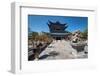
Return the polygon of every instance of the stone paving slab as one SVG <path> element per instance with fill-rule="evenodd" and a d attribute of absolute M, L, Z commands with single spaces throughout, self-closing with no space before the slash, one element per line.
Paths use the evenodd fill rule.
<path fill-rule="evenodd" d="M 72 48 L 69 41 L 61 40 L 57 40 L 59 41 L 53 41 L 43 52 L 39 55 L 40 59 L 44 59 L 48 60 L 55 59 L 73 59 L 77 57 L 77 53 L 75 49 Z"/>

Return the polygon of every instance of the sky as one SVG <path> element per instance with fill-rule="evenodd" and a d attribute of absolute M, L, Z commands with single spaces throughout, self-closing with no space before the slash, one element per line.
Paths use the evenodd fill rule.
<path fill-rule="evenodd" d="M 62 24 L 67 23 L 68 27 L 68 28 L 65 29 L 66 31 L 73 32 L 77 30 L 79 30 L 83 32 L 87 27 L 88 29 L 88 17 L 83 17 L 69 16 L 52 16 L 48 15 L 50 16 L 42 15 L 28 15 L 28 27 L 29 27 L 31 31 L 40 32 L 49 32 L 49 28 L 47 24 L 49 20 L 50 21 L 54 22 L 58 21 Z"/>

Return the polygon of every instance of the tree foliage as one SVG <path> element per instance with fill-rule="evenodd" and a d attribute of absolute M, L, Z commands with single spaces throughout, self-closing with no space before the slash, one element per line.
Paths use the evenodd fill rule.
<path fill-rule="evenodd" d="M 82 37 L 83 39 L 87 39 L 88 37 L 88 29 L 85 29 L 82 33 Z"/>
<path fill-rule="evenodd" d="M 41 41 L 46 42 L 50 42 L 52 39 L 49 34 L 50 33 L 42 32 L 40 33 L 36 32 L 32 32 L 27 36 L 29 36 L 28 39 L 32 41 Z"/>

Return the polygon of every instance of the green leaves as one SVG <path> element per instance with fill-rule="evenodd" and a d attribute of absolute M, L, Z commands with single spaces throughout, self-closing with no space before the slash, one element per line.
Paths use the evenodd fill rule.
<path fill-rule="evenodd" d="M 87 39 L 88 37 L 88 29 L 85 29 L 82 33 L 82 37 L 83 39 Z"/>

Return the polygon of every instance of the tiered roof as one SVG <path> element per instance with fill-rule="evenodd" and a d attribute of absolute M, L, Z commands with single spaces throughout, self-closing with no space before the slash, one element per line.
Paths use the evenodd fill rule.
<path fill-rule="evenodd" d="M 67 25 L 66 27 L 66 24 L 61 24 L 58 20 L 57 22 L 53 22 L 49 21 L 48 25 L 50 30 L 50 32 L 55 33 L 62 33 L 66 32 L 65 29 L 69 26 Z"/>

